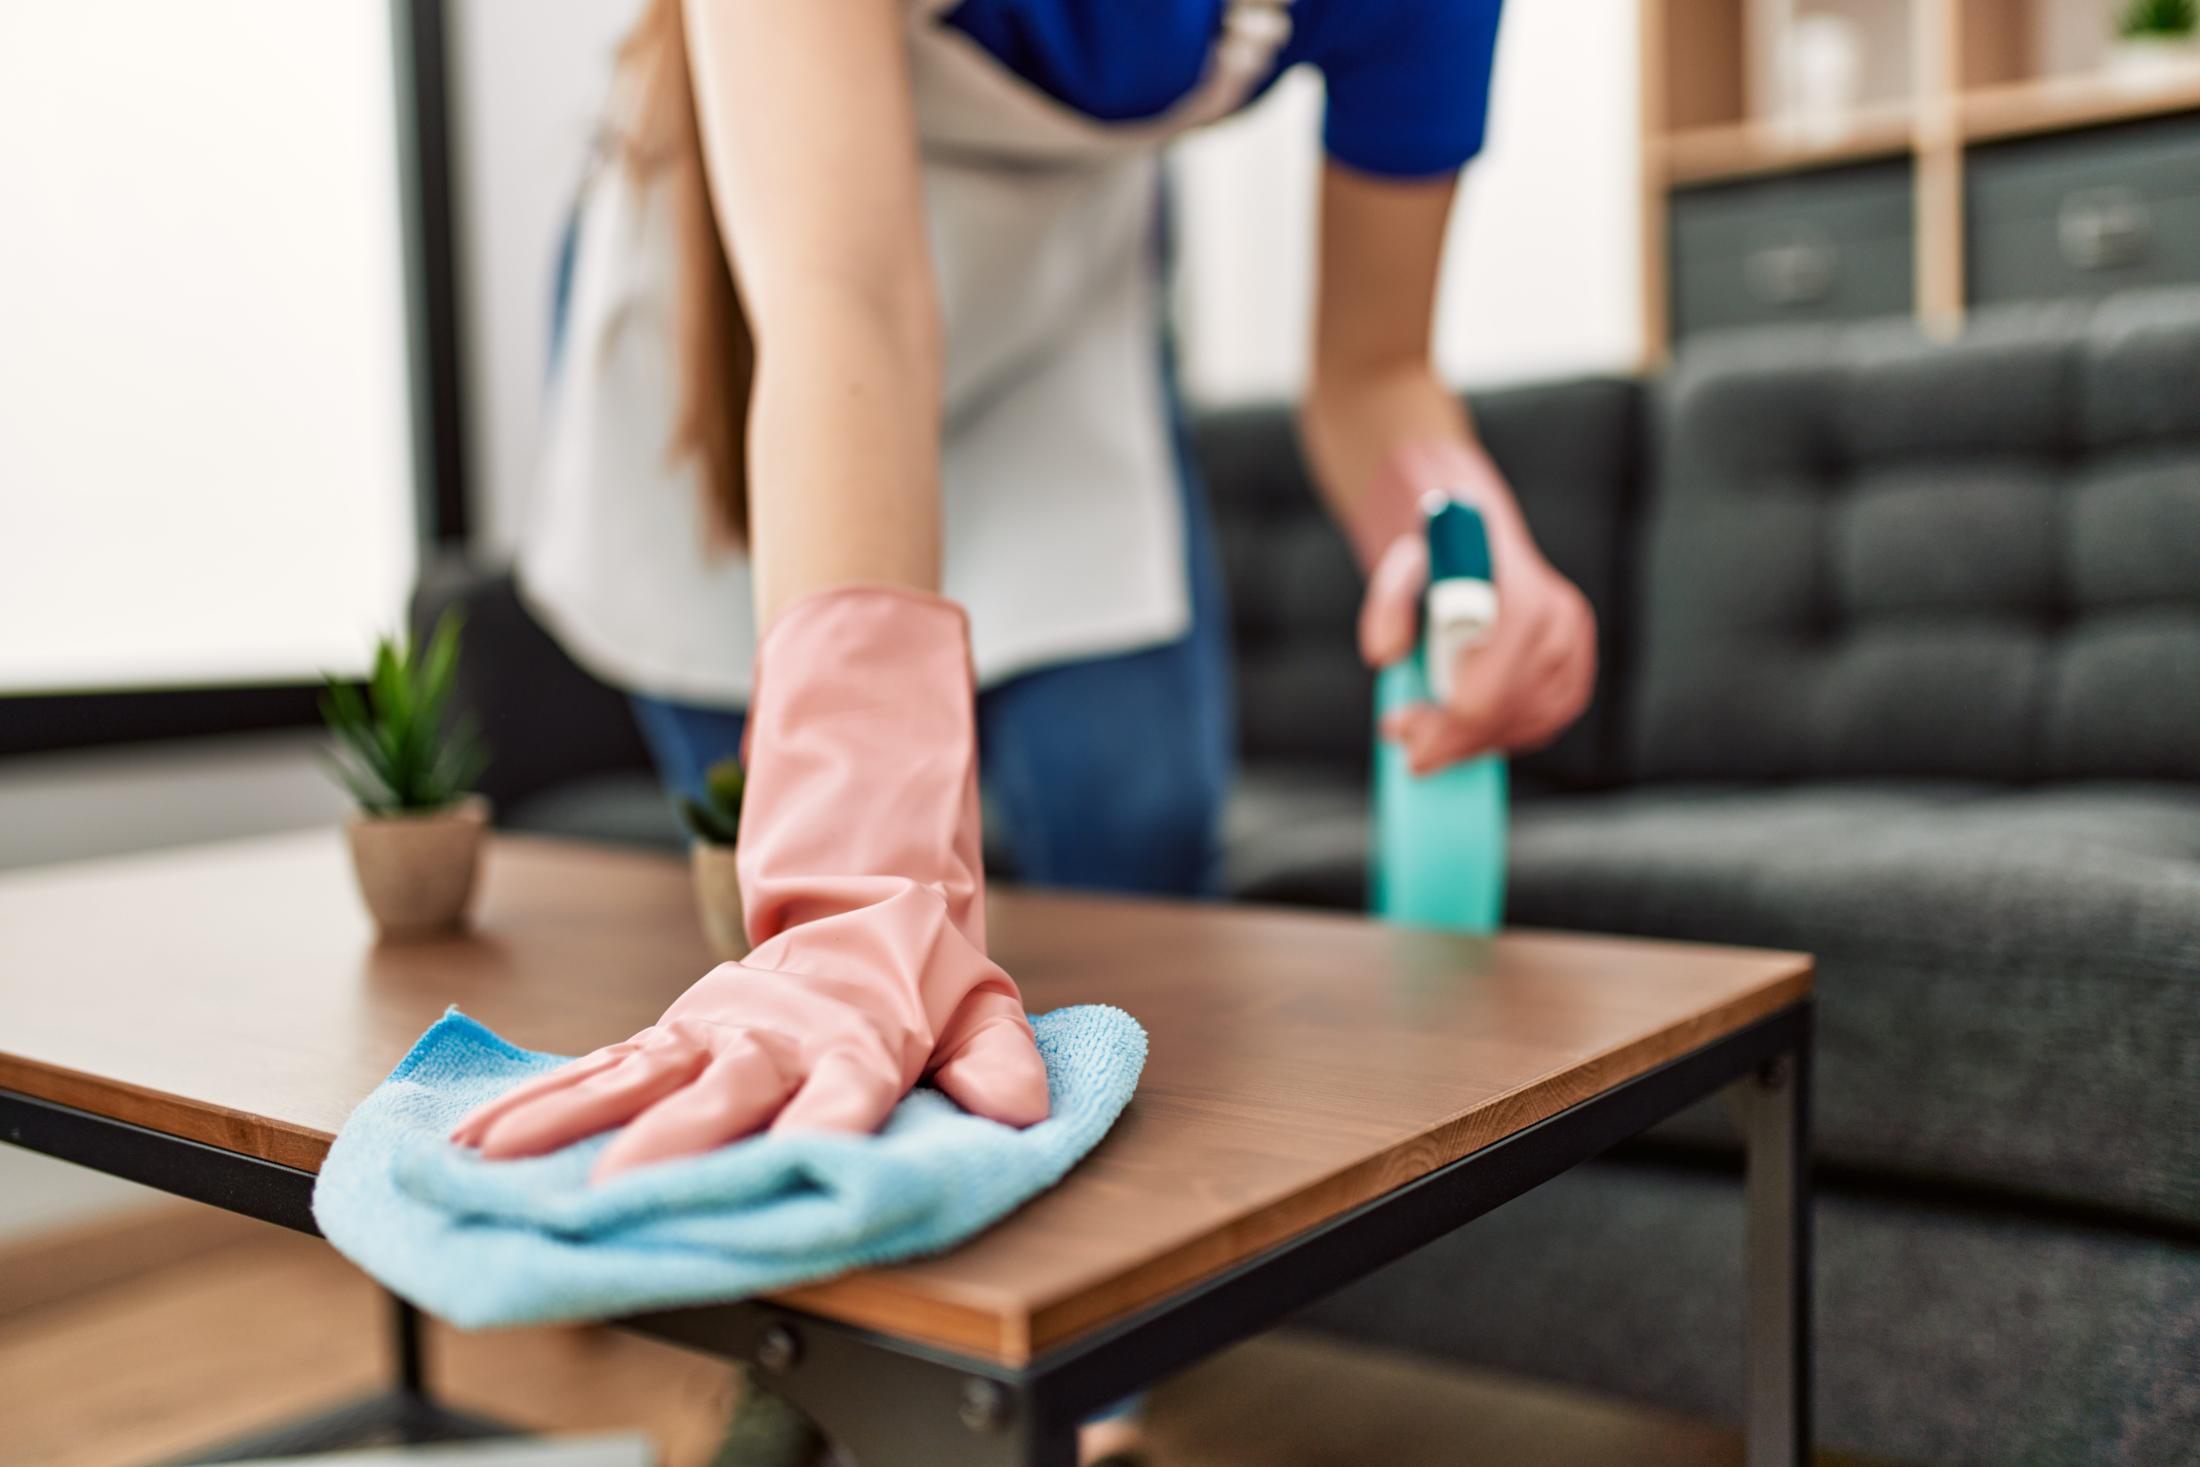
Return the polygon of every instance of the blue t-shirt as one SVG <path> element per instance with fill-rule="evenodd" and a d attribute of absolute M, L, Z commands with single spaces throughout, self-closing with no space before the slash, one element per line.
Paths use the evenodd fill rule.
<path fill-rule="evenodd" d="M 1297 0 L 1290 6 L 1292 32 L 1261 92 L 1290 66 L 1309 62 L 1323 74 L 1328 97 L 1323 139 L 1329 156 L 1361 172 L 1405 179 L 1455 172 L 1478 152 L 1483 142 L 1500 0 Z M 1197 85 L 1220 28 L 1226 0 L 964 0 L 945 17 L 1011 71 L 1069 107 L 1101 121 L 1126 122 L 1159 116 Z"/>

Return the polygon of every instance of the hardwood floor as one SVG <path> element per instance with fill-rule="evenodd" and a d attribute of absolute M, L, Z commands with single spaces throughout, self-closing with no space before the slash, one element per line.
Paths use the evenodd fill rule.
<path fill-rule="evenodd" d="M 319 1241 L 238 1220 L 226 1245 L 208 1246 L 203 1222 L 182 1255 L 98 1284 L 79 1275 L 66 1293 L 5 1286 L 27 1276 L 0 1256 L 0 1460 L 8 1467 L 126 1467 L 165 1458 L 366 1392 L 381 1378 L 382 1299 L 373 1285 Z M 1734 1433 L 1585 1395 L 1284 1333 L 1248 1343 L 1167 1384 L 1153 1395 L 1154 1467 L 1435 1467 L 1452 1464 L 1720 1467 L 1741 1460 Z M 606 1328 L 533 1329 L 468 1335 L 434 1327 L 430 1367 L 441 1391 L 455 1403 L 542 1431 L 646 1430 L 667 1467 L 705 1467 L 736 1392 L 733 1372 L 717 1363 Z M 96 1245 L 111 1257 L 116 1239 L 103 1233 Z"/>
<path fill-rule="evenodd" d="M 1738 1435 L 1719 1428 L 1566 1390 L 1287 1331 L 1261 1338 L 1215 1358 L 1158 1390 L 1153 1397 L 1154 1467 L 1552 1467 L 1724 1467 L 1743 1461 Z"/>
<path fill-rule="evenodd" d="M 107 1288 L 0 1316 L 0 1460 L 10 1467 L 121 1467 L 168 1458 L 371 1390 L 383 1376 L 381 1295 L 372 1283 L 319 1241 L 252 1224 L 249 1239 Z M 708 1461 L 733 1398 L 733 1372 L 712 1361 L 606 1329 L 542 1329 L 472 1334 L 430 1327 L 431 1370 L 439 1388 L 452 1402 L 540 1430 L 573 1431 L 642 1427 L 658 1441 L 666 1467 L 699 1467 Z"/>

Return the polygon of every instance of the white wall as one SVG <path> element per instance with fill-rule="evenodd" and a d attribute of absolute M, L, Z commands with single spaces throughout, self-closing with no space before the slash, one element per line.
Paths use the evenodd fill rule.
<path fill-rule="evenodd" d="M 1513 0 L 1502 19 L 1487 147 L 1468 172 L 1451 230 L 1437 334 L 1438 363 L 1447 377 L 1467 386 L 1635 367 L 1642 357 L 1640 310 L 1636 4 L 1619 0 L 1555 7 Z M 1228 401 L 1289 393 L 1303 381 L 1311 289 L 1321 90 L 1315 77 L 1289 76 L 1258 108 L 1179 147 L 1177 159 L 1183 229 L 1179 304 L 1187 388 L 1203 401 Z"/>
<path fill-rule="evenodd" d="M 1565 7 L 1513 0 L 1502 23 L 1488 150 L 1469 173 L 1452 236 L 1438 338 L 1439 363 L 1448 376 L 1467 385 L 1635 367 L 1641 356 L 1638 262 L 1636 7 L 1631 0 L 1591 0 Z M 552 263 L 559 223 L 586 150 L 609 70 L 610 51 L 636 0 L 590 0 L 547 7 L 524 0 L 458 0 L 455 67 L 470 385 L 480 520 L 490 547 L 510 546 L 534 459 Z M 1179 303 L 1188 390 L 1205 402 L 1287 394 L 1303 378 L 1321 92 L 1317 77 L 1289 76 L 1258 109 L 1179 147 L 1182 266 Z"/>
<path fill-rule="evenodd" d="M 0 504 L 0 690 L 293 678 L 364 665 L 372 633 L 395 622 L 413 567 L 414 513 L 389 16 L 385 0 L 73 0 L 0 5 Z"/>

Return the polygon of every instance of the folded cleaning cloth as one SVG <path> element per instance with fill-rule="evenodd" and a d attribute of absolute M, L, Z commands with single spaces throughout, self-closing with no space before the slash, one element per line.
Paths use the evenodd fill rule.
<path fill-rule="evenodd" d="M 386 1080 L 348 1118 L 328 1154 L 312 1197 L 315 1219 L 330 1242 L 393 1292 L 462 1327 L 601 1318 L 655 1308 L 747 1297 L 856 1268 L 943 1250 L 979 1232 L 1064 1176 L 1105 1134 L 1130 1098 L 1146 1057 L 1146 1033 L 1127 1013 L 1091 1004 L 1057 1010 L 1033 1021 L 1052 1102 L 1049 1118 L 1022 1131 L 972 1116 L 929 1087 L 903 1099 L 877 1135 L 763 1134 L 700 1156 L 644 1167 L 596 1187 L 586 1177 L 609 1133 L 534 1159 L 489 1162 L 445 1139 L 461 1115 L 565 1059 L 517 1048 L 454 1009 L 427 1031 Z"/>

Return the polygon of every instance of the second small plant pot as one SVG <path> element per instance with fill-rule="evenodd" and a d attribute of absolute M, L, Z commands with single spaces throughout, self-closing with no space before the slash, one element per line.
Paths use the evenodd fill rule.
<path fill-rule="evenodd" d="M 2104 69 L 2114 83 L 2127 90 L 2142 91 L 2171 87 L 2200 75 L 2200 37 L 2167 35 L 2118 38 L 2109 46 Z"/>
<path fill-rule="evenodd" d="M 691 861 L 698 907 L 704 932 L 714 953 L 722 960 L 733 961 L 745 957 L 749 950 L 736 864 L 736 847 L 698 840 L 691 844 Z"/>
<path fill-rule="evenodd" d="M 404 938 L 446 932 L 463 927 L 474 890 L 488 811 L 486 799 L 470 796 L 442 810 L 381 816 L 360 814 L 349 823 L 347 833 L 355 874 L 364 901 L 384 937 Z"/>

